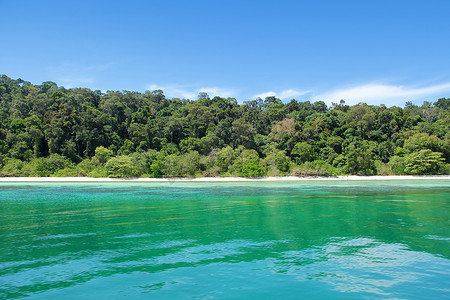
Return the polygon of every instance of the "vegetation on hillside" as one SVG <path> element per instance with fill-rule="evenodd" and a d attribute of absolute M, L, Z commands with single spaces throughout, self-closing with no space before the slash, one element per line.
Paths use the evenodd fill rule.
<path fill-rule="evenodd" d="M 51 82 L 34 85 L 20 79 L 14 80 L 2 74 L 0 78 L 0 176 L 15 176 L 166 177 L 189 176 L 246 176 L 250 177 L 291 175 L 300 176 L 323 176 L 349 174 L 364 175 L 415 174 L 450 174 L 450 99 L 442 98 L 433 103 L 425 101 L 421 107 L 407 102 L 404 108 L 398 107 L 375 106 L 362 103 L 352 106 L 346 105 L 343 100 L 329 107 L 322 101 L 312 103 L 293 100 L 285 104 L 275 97 L 246 101 L 240 104 L 233 98 L 210 97 L 202 92 L 196 100 L 172 98 L 168 100 L 160 89 L 143 93 L 127 91 L 108 91 L 104 93 L 84 88 L 66 89 Z"/>

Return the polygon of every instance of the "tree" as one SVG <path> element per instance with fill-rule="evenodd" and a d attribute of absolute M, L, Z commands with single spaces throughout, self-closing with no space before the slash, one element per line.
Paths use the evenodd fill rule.
<path fill-rule="evenodd" d="M 95 156 L 92 158 L 94 159 L 101 165 L 105 164 L 108 160 L 109 158 L 113 156 L 113 151 L 110 150 L 102 146 L 100 146 L 95 149 Z"/>
<path fill-rule="evenodd" d="M 265 175 L 266 171 L 264 167 L 259 164 L 257 160 L 253 159 L 249 161 L 242 165 L 241 170 L 242 176 L 247 177 L 261 177 Z"/>
<path fill-rule="evenodd" d="M 431 135 L 431 136 L 426 133 L 417 133 L 407 139 L 404 144 L 404 148 L 410 153 L 425 149 L 429 149 L 433 151 L 439 151 L 440 153 L 442 142 L 439 138 L 433 135 Z"/>
<path fill-rule="evenodd" d="M 130 91 L 92 91 L 86 88 L 66 89 L 49 81 L 37 86 L 20 79 L 15 80 L 1 74 L 0 79 L 0 166 L 11 170 L 19 167 L 12 159 L 21 160 L 20 175 L 69 175 L 107 176 L 106 163 L 112 176 L 126 176 L 133 174 L 144 174 L 155 177 L 167 176 L 224 175 L 241 175 L 242 166 L 254 160 L 266 168 L 269 174 L 277 175 L 295 172 L 317 174 L 334 173 L 327 169 L 330 164 L 341 172 L 355 174 L 375 174 L 374 161 L 383 174 L 387 172 L 417 174 L 438 172 L 449 173 L 450 151 L 450 125 L 449 98 L 442 98 L 433 103 L 425 102 L 420 107 L 409 101 L 404 108 L 368 105 L 364 103 L 350 106 L 343 101 L 333 104 L 330 110 L 323 101 L 313 102 L 292 100 L 286 105 L 276 97 L 259 98 L 239 104 L 234 98 L 210 97 L 203 92 L 197 99 L 166 99 L 162 90 L 142 93 Z M 293 162 L 301 165 L 292 170 Z M 121 158 L 113 158 L 116 153 Z M 324 162 L 312 162 L 319 159 Z"/>
<path fill-rule="evenodd" d="M 232 165 L 235 158 L 233 149 L 229 146 L 226 147 L 221 149 L 217 154 L 217 166 L 220 168 L 222 172 L 227 172 L 230 166 Z"/>
<path fill-rule="evenodd" d="M 435 106 L 439 108 L 444 110 L 448 110 L 450 107 L 450 98 L 440 98 L 439 100 L 434 103 L 434 107 Z"/>
<path fill-rule="evenodd" d="M 136 177 L 141 175 L 140 171 L 132 157 L 125 155 L 121 155 L 119 156 L 113 157 L 108 160 L 105 165 L 109 177 Z"/>
<path fill-rule="evenodd" d="M 235 147 L 249 143 L 253 138 L 255 131 L 252 125 L 242 119 L 238 119 L 232 122 L 232 136 L 234 143 L 233 143 Z"/>
<path fill-rule="evenodd" d="M 442 153 L 434 152 L 429 149 L 424 149 L 417 152 L 412 153 L 405 156 L 405 173 L 413 175 L 422 175 L 439 174 L 444 162 L 444 158 L 442 158 Z"/>
<path fill-rule="evenodd" d="M 347 152 L 346 156 L 346 164 L 344 169 L 347 173 L 357 175 L 376 175 L 376 168 L 375 163 L 373 157 L 373 153 L 367 144 L 368 143 L 363 143 L 359 145 L 352 143 L 345 152 Z"/>
<path fill-rule="evenodd" d="M 296 144 L 295 145 L 291 153 L 291 155 L 295 160 L 298 165 L 307 161 L 313 161 L 316 157 L 316 152 L 313 146 L 309 144 L 306 142 L 300 142 Z"/>

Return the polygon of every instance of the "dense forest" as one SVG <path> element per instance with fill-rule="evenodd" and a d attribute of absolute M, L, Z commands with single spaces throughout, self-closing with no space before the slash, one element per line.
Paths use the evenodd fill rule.
<path fill-rule="evenodd" d="M 361 175 L 420 174 L 450 174 L 450 98 L 444 98 L 418 106 L 409 101 L 402 107 L 375 106 L 361 103 L 349 107 L 343 100 L 329 107 L 322 101 L 312 103 L 292 100 L 286 104 L 274 97 L 244 101 L 241 105 L 233 98 L 210 97 L 205 93 L 200 93 L 197 100 L 166 98 L 160 89 L 143 93 L 128 91 L 95 91 L 85 88 L 66 89 L 51 82 L 35 85 L 20 79 L 14 80 L 3 74 L 0 78 L 0 176 L 15 176 L 166 177 L 191 176 L 328 176 L 351 174 Z"/>

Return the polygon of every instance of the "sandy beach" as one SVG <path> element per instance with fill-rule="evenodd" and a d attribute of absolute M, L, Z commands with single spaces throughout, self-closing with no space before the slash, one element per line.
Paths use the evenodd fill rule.
<path fill-rule="evenodd" d="M 78 177 L 1 177 L 0 182 L 81 182 L 184 182 L 246 182 L 277 181 L 359 181 L 368 180 L 372 181 L 401 180 L 450 180 L 450 175 L 434 175 L 430 176 L 346 176 L 324 177 L 295 177 L 293 176 L 277 177 L 247 178 L 241 177 L 207 177 L 191 178 L 187 177 L 179 178 L 100 178 Z"/>

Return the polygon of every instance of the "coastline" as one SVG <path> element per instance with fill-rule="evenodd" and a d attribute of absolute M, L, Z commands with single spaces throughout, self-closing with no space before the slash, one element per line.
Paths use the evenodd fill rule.
<path fill-rule="evenodd" d="M 277 177 L 246 178 L 244 177 L 200 177 L 196 178 L 192 177 L 164 178 L 101 178 L 79 177 L 0 177 L 0 183 L 5 182 L 260 182 L 283 181 L 362 181 L 367 180 L 371 181 L 402 180 L 450 180 L 450 175 L 430 175 L 422 176 L 406 175 L 404 176 L 345 176 L 323 177 L 297 177 L 293 176 Z"/>

